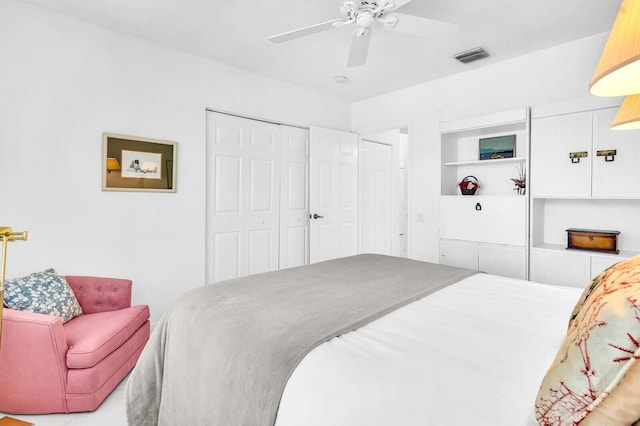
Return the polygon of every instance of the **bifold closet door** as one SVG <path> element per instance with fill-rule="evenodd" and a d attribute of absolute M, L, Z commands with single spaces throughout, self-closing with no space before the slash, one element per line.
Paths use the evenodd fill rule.
<path fill-rule="evenodd" d="M 309 263 L 309 164 L 310 134 L 309 130 L 289 126 L 281 125 L 282 154 L 281 169 L 280 206 L 280 252 L 279 267 L 284 268 L 304 265 Z"/>
<path fill-rule="evenodd" d="M 279 125 L 207 111 L 207 165 L 207 196 L 206 275 L 207 283 L 211 283 L 252 274 L 279 269 L 279 233 L 281 138 Z"/>

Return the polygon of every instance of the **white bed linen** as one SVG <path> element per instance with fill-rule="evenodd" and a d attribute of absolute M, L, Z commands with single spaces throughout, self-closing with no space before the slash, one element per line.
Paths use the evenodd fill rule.
<path fill-rule="evenodd" d="M 501 426 L 536 425 L 533 406 L 540 382 L 564 338 L 570 313 L 581 293 L 581 289 L 547 285 L 484 274 L 478 274 L 408 305 L 359 329 L 331 340 L 317 347 L 305 357 L 290 377 L 281 400 L 276 426 L 367 426 L 454 425 Z"/>

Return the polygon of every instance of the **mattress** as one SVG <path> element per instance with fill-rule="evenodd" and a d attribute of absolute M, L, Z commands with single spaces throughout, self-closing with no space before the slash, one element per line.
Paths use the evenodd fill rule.
<path fill-rule="evenodd" d="M 431 425 L 481 425 L 493 426 L 536 425 L 533 408 L 539 385 L 564 338 L 570 314 L 582 290 L 575 288 L 547 285 L 484 274 L 477 274 L 403 307 L 356 330 L 332 339 L 314 349 L 302 360 L 289 379 L 282 396 L 276 420 L 276 426 Z"/>

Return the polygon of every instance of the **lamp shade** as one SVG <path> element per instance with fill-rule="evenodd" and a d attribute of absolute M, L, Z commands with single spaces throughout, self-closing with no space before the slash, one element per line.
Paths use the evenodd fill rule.
<path fill-rule="evenodd" d="M 623 0 L 598 65 L 590 86 L 590 94 L 598 96 L 623 96 L 631 94 L 640 94 L 640 0 Z"/>
<path fill-rule="evenodd" d="M 106 163 L 106 169 L 109 171 L 121 170 L 119 163 L 116 158 L 107 158 Z"/>
<path fill-rule="evenodd" d="M 621 130 L 640 129 L 640 95 L 630 95 L 625 98 L 616 115 L 611 125 L 611 129 Z"/>

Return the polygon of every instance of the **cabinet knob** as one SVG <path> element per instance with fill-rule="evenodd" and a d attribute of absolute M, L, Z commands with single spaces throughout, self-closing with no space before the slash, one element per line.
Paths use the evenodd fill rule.
<path fill-rule="evenodd" d="M 607 162 L 611 162 L 615 160 L 615 156 L 617 155 L 617 150 L 613 149 L 615 150 L 598 150 L 597 152 L 597 156 L 601 157 L 605 157 L 605 161 Z"/>
<path fill-rule="evenodd" d="M 580 158 L 583 158 L 588 156 L 588 152 L 586 151 L 582 151 L 580 152 L 570 152 L 569 154 L 569 158 L 570 158 L 572 163 L 578 163 L 580 162 Z"/>

